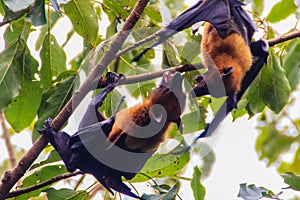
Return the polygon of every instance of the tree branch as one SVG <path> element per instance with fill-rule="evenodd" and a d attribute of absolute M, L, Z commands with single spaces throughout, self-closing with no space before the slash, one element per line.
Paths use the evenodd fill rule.
<path fill-rule="evenodd" d="M 119 51 L 128 35 L 133 28 L 140 17 L 145 8 L 149 1 L 150 0 L 138 0 L 135 6 L 125 22 L 121 29 L 116 35 L 111 44 L 109 48 L 104 54 L 98 65 L 93 70 L 78 90 L 74 94 L 69 102 L 65 106 L 61 111 L 55 118 L 52 123 L 53 128 L 57 131 L 60 129 L 70 116 L 73 110 L 78 106 L 81 101 L 85 96 L 93 87 L 97 82 L 105 69 L 112 61 L 115 54 Z M 8 193 L 15 184 L 24 174 L 27 170 L 32 164 L 48 143 L 48 137 L 46 134 L 42 134 L 38 139 L 28 151 L 27 153 L 11 171 L 7 171 L 4 175 L 1 181 L 0 186 L 0 200 L 4 200 Z"/>
<path fill-rule="evenodd" d="M 75 171 L 77 172 L 67 173 L 63 174 L 55 177 L 47 181 L 40 183 L 37 184 L 29 187 L 17 190 L 9 193 L 6 198 L 10 198 L 14 197 L 30 192 L 44 187 L 52 184 L 61 180 L 62 180 L 75 176 L 82 174 L 85 174 L 81 171 Z"/>
<path fill-rule="evenodd" d="M 202 63 L 198 63 L 194 64 L 187 64 L 169 68 L 161 70 L 148 73 L 144 74 L 127 77 L 123 80 L 120 80 L 119 84 L 121 85 L 128 84 L 138 83 L 141 82 L 157 78 L 162 76 L 164 72 L 169 71 L 173 73 L 176 71 L 181 72 L 186 72 L 201 69 L 205 68 L 204 67 Z"/>
<path fill-rule="evenodd" d="M 295 38 L 300 37 L 300 30 L 297 30 L 275 38 L 268 40 L 269 46 L 271 47 L 279 43 L 281 43 Z M 115 58 L 117 58 L 141 45 L 152 40 L 157 38 L 158 32 L 155 33 L 141 40 L 136 42 L 124 49 L 118 52 L 115 56 Z"/>
<path fill-rule="evenodd" d="M 8 154 L 10 166 L 13 167 L 16 165 L 16 161 L 15 156 L 14 154 L 12 145 L 10 140 L 9 133 L 6 126 L 4 117 L 2 112 L 0 112 L 0 120 L 2 132 L 3 132 L 3 136 L 5 144 Z"/>
<path fill-rule="evenodd" d="M 294 39 L 298 37 L 300 37 L 300 30 L 296 30 L 298 31 L 294 31 L 278 37 L 276 38 L 275 38 L 268 40 L 269 46 L 271 47 L 275 45 L 289 40 Z"/>

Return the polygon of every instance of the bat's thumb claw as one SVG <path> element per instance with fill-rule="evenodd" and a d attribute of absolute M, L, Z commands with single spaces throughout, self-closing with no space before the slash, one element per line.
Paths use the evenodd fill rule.
<path fill-rule="evenodd" d="M 38 132 L 41 134 L 50 134 L 53 130 L 52 125 L 51 127 L 52 120 L 51 118 L 47 118 L 49 119 L 45 120 L 45 124 L 43 125 L 43 129 L 39 129 Z"/>

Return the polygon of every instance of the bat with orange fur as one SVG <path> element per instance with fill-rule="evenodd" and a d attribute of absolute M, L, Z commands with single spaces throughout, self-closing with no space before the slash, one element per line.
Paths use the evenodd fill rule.
<path fill-rule="evenodd" d="M 57 150 L 69 171 L 73 171 L 79 169 L 85 173 L 92 174 L 109 192 L 113 194 L 112 189 L 134 198 L 143 199 L 132 192 L 130 188 L 122 182 L 122 177 L 128 180 L 132 179 L 140 170 L 151 156 L 158 148 L 167 136 L 168 128 L 171 123 L 176 123 L 181 131 L 181 119 L 180 117 L 185 105 L 185 95 L 182 88 L 183 76 L 179 73 L 172 74 L 167 71 L 163 76 L 162 80 L 158 87 L 153 90 L 149 98 L 144 100 L 141 104 L 134 106 L 130 108 L 126 108 L 118 112 L 121 102 L 117 106 L 113 115 L 106 119 L 98 110 L 108 93 L 112 91 L 116 86 L 119 78 L 114 74 L 110 73 L 108 79 L 110 82 L 90 103 L 82 119 L 77 132 L 71 136 L 64 132 L 55 133 L 51 126 L 51 120 L 47 120 L 44 127 L 40 132 L 49 135 L 51 145 Z"/>
<path fill-rule="evenodd" d="M 207 127 L 201 137 L 209 136 L 215 130 L 219 124 L 227 115 L 230 111 L 237 107 L 237 104 L 241 97 L 254 79 L 266 61 L 268 54 L 268 46 L 266 42 L 261 40 L 252 43 L 252 38 L 257 28 L 250 17 L 242 7 L 244 4 L 237 0 L 199 0 L 195 5 L 188 9 L 173 20 L 164 28 L 154 34 L 157 40 L 151 46 L 147 48 L 133 60 L 136 61 L 151 48 L 163 42 L 170 37 L 200 21 L 206 22 L 202 39 L 201 46 L 203 57 L 203 62 L 207 69 L 207 72 L 196 77 L 197 84 L 193 89 L 193 94 L 198 97 L 208 94 L 215 97 L 228 96 L 226 102 L 219 111 L 210 126 Z M 212 132 L 208 133 L 207 131 L 209 127 Z"/>

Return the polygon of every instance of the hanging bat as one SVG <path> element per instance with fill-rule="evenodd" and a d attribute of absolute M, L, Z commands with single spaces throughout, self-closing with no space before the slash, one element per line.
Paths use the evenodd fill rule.
<path fill-rule="evenodd" d="M 134 58 L 134 62 L 140 59 L 142 55 L 152 48 L 163 42 L 170 37 L 183 30 L 192 26 L 192 25 L 201 21 L 206 21 L 213 25 L 222 38 L 226 38 L 230 34 L 232 33 L 232 25 L 229 18 L 231 12 L 228 6 L 236 8 L 233 11 L 237 21 L 241 24 L 245 24 L 249 30 L 246 34 L 243 30 L 243 34 L 247 35 L 247 38 L 251 41 L 252 36 L 256 29 L 255 24 L 251 20 L 251 19 L 241 7 L 242 3 L 237 0 L 199 0 L 196 4 L 178 16 L 173 20 L 164 28 L 158 31 L 154 34 L 158 40 L 143 51 Z"/>
<path fill-rule="evenodd" d="M 92 174 L 109 192 L 113 194 L 112 189 L 134 198 L 143 199 L 132 192 L 130 188 L 122 182 L 121 176 L 128 180 L 132 179 L 144 165 L 149 158 L 157 149 L 162 141 L 163 142 L 168 132 L 168 128 L 171 123 L 176 123 L 181 131 L 181 121 L 180 116 L 184 108 L 185 102 L 185 95 L 182 90 L 182 84 L 183 78 L 180 73 L 171 74 L 168 72 L 163 75 L 163 78 L 158 88 L 154 89 L 149 99 L 144 100 L 142 104 L 129 108 L 124 109 L 118 112 L 121 101 L 117 106 L 112 116 L 107 119 L 97 111 L 98 109 L 109 92 L 113 90 L 117 84 L 119 78 L 113 77 L 107 80 L 112 80 L 90 103 L 82 119 L 77 132 L 71 136 L 64 132 L 55 133 L 51 126 L 51 120 L 46 121 L 44 128 L 40 133 L 49 134 L 51 145 L 57 150 L 69 171 L 73 171 L 79 169 L 85 173 Z"/>
<path fill-rule="evenodd" d="M 226 102 L 218 112 L 210 127 L 211 132 L 215 130 L 220 122 L 225 118 L 230 111 L 237 107 L 237 102 L 253 80 L 263 65 L 266 61 L 268 54 L 268 50 L 267 43 L 261 40 L 254 43 L 251 41 L 254 33 L 257 29 L 250 17 L 242 7 L 244 4 L 237 0 L 199 0 L 196 4 L 174 19 L 171 23 L 153 35 L 157 35 L 157 41 L 147 48 L 133 60 L 136 61 L 146 52 L 151 48 L 161 43 L 178 32 L 200 21 L 206 21 L 201 47 L 204 59 L 204 64 L 208 69 L 206 73 L 196 77 L 197 84 L 193 89 L 194 96 L 200 96 L 209 94 L 215 97 L 228 96 Z M 205 137 L 211 134 L 207 132 L 208 128 L 207 126 L 201 137 Z"/>

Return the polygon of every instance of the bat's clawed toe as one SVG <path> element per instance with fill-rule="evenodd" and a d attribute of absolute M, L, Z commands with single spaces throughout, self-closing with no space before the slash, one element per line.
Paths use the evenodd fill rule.
<path fill-rule="evenodd" d="M 45 120 L 45 122 L 43 126 L 43 129 L 40 129 L 37 131 L 41 134 L 46 134 L 50 135 L 54 133 L 52 132 L 55 132 L 52 127 L 51 125 L 52 121 L 52 120 L 51 118 L 47 118 L 49 119 Z"/>
<path fill-rule="evenodd" d="M 106 77 L 106 83 L 109 85 L 113 84 L 117 84 L 121 78 L 122 79 L 126 77 L 122 74 L 120 74 L 118 75 L 117 73 L 113 72 L 107 72 Z"/>

